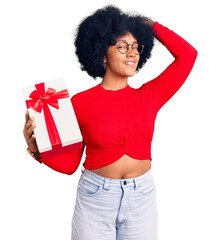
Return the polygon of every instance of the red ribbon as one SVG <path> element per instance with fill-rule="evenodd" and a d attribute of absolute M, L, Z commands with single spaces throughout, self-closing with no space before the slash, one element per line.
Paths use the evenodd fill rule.
<path fill-rule="evenodd" d="M 32 108 L 36 111 L 40 113 L 41 113 L 42 109 L 43 109 L 46 125 L 49 137 L 52 147 L 52 149 L 54 149 L 61 146 L 62 145 L 60 137 L 51 112 L 48 106 L 49 105 L 57 109 L 59 109 L 58 99 L 66 98 L 70 96 L 67 89 L 61 90 L 63 91 L 56 92 L 56 90 L 49 87 L 45 93 L 45 83 L 35 84 L 36 91 L 35 89 L 29 96 L 32 99 L 26 101 L 27 109 Z"/>

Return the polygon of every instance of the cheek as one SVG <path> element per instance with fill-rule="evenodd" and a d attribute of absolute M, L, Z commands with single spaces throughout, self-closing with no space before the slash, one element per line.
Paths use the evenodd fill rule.
<path fill-rule="evenodd" d="M 123 64 L 124 60 L 123 56 L 120 55 L 116 52 L 115 54 L 111 54 L 107 59 L 107 61 L 108 65 L 113 67 L 117 67 L 121 64 Z"/>

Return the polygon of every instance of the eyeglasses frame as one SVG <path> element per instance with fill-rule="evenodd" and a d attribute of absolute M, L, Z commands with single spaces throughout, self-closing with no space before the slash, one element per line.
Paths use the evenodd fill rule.
<path fill-rule="evenodd" d="M 134 54 L 139 55 L 143 52 L 144 46 L 143 44 L 137 42 L 131 43 L 133 44 L 128 44 L 127 42 L 123 40 L 120 40 L 115 43 L 110 45 L 111 46 L 117 45 L 122 42 L 126 43 L 128 47 L 127 46 L 127 51 L 125 53 L 121 53 L 119 49 L 120 48 L 117 48 L 120 53 L 122 54 L 126 54 L 129 50 L 129 46 L 131 45 L 132 46 L 136 43 L 141 45 L 142 47 L 142 51 L 141 52 L 137 54 L 136 53 Z M 134 52 L 133 46 L 132 49 Z"/>

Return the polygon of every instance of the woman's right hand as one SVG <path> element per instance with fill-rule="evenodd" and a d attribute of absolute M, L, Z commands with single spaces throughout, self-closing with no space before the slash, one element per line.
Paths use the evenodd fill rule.
<path fill-rule="evenodd" d="M 34 131 L 35 127 L 36 129 L 35 117 L 34 117 L 30 119 L 30 118 L 29 114 L 28 109 L 25 114 L 25 123 L 23 131 L 24 136 L 27 143 L 28 147 L 30 151 L 26 150 L 31 154 L 31 152 L 37 155 L 39 155 L 40 154 L 38 149 L 36 141 L 36 137 L 33 131 Z"/>

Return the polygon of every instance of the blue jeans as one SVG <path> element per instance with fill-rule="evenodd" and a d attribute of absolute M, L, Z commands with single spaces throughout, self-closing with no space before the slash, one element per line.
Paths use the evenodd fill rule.
<path fill-rule="evenodd" d="M 92 172 L 92 171 L 85 169 L 82 173 L 78 183 L 76 201 L 72 222 L 72 236 L 71 240 L 157 240 L 158 216 L 156 202 L 156 191 L 151 169 L 142 175 L 135 178 L 123 179 L 112 179 L 101 176 Z"/>

